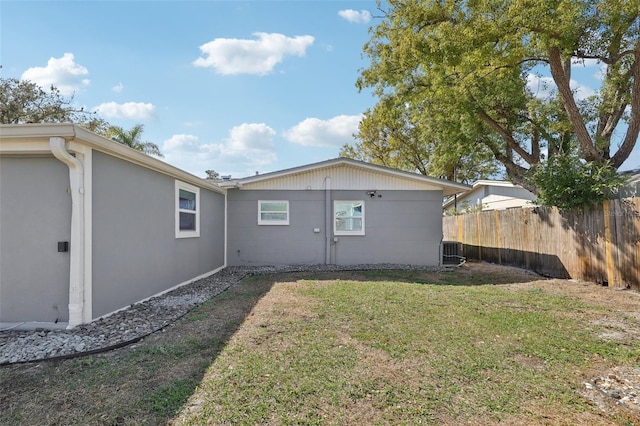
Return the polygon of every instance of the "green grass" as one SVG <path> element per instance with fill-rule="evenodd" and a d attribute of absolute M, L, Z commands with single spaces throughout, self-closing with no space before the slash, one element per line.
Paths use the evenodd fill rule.
<path fill-rule="evenodd" d="M 269 316 L 267 323 L 251 328 L 247 338 L 228 346 L 211 367 L 195 397 L 202 405 L 200 409 L 180 419 L 187 424 L 345 424 L 362 414 L 358 424 L 424 424 L 448 420 L 471 421 L 476 417 L 495 421 L 532 415 L 525 410 L 546 407 L 562 417 L 592 409 L 576 392 L 576 370 L 587 369 L 596 360 L 613 365 L 637 365 L 640 360 L 638 344 L 626 345 L 601 340 L 574 312 L 605 309 L 583 304 L 572 298 L 548 294 L 540 290 L 512 291 L 489 285 L 475 286 L 427 284 L 418 276 L 399 277 L 395 273 L 364 273 L 379 280 L 381 275 L 394 275 L 411 283 L 392 281 L 303 281 L 287 290 L 302 299 L 310 301 L 306 315 L 286 314 L 288 304 L 275 302 L 274 311 L 283 314 Z"/>
<path fill-rule="evenodd" d="M 463 268 L 447 272 L 407 271 L 370 271 L 335 273 L 251 276 L 193 311 L 176 324 L 134 345 L 104 354 L 40 364 L 0 368 L 0 424 L 136 425 L 175 424 L 367 425 L 472 424 L 640 424 L 640 416 L 619 411 L 602 413 L 578 394 L 585 380 L 612 366 L 636 366 L 640 364 L 640 341 L 632 337 L 623 341 L 606 341 L 597 336 L 606 326 L 589 325 L 591 319 L 608 317 L 612 323 L 638 327 L 636 316 L 608 308 L 609 300 L 583 302 L 578 298 L 547 291 L 536 285 L 501 286 L 514 281 L 513 273 L 487 273 Z"/>
<path fill-rule="evenodd" d="M 176 414 L 192 393 L 197 383 L 189 380 L 175 380 L 154 390 L 152 393 L 143 399 L 143 404 L 147 405 L 152 412 L 162 417 L 170 417 Z"/>

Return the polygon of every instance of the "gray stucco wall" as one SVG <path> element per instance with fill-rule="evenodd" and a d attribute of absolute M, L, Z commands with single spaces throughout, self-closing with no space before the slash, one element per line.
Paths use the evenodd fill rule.
<path fill-rule="evenodd" d="M 224 195 L 204 189 L 200 189 L 200 237 L 175 239 L 175 179 L 99 152 L 94 151 L 93 158 L 93 318 L 101 316 L 223 266 L 224 262 Z"/>
<path fill-rule="evenodd" d="M 68 192 L 69 184 L 68 167 L 53 157 L 0 157 L 0 322 L 10 323 L 27 321 L 50 322 L 68 322 L 69 252 L 58 253 L 57 246 L 58 241 L 69 241 L 71 224 L 71 196 Z"/>
<path fill-rule="evenodd" d="M 331 190 L 331 224 L 330 233 L 331 263 L 344 265 L 366 263 L 394 263 L 424 265 L 438 265 L 442 227 L 441 204 L 443 194 L 439 191 L 379 191 L 380 198 L 370 198 L 362 191 L 347 191 Z M 291 264 L 325 264 L 325 191 L 258 191 L 230 189 L 228 193 L 228 261 L 230 265 Z M 337 236 L 334 242 L 333 229 L 333 200 L 363 200 L 365 204 L 365 236 Z M 290 216 L 290 226 L 261 226 L 257 224 L 258 200 L 289 200 Z M 314 228 L 320 228 L 320 233 L 313 233 Z"/>
<path fill-rule="evenodd" d="M 297 264 L 317 264 L 324 263 L 325 252 L 324 229 L 324 191 L 241 191 L 232 189 L 227 192 L 228 216 L 228 265 Z M 289 200 L 290 218 L 290 225 L 258 225 L 258 200 Z M 314 228 L 320 228 L 321 233 L 313 233 Z"/>

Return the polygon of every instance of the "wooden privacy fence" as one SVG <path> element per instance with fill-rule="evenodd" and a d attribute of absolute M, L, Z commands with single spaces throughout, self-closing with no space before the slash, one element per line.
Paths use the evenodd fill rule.
<path fill-rule="evenodd" d="M 458 241 L 463 244 L 463 254 L 469 259 L 482 260 L 529 269 L 545 276 L 560 278 L 575 278 L 620 288 L 630 288 L 640 291 L 640 197 L 607 201 L 591 210 L 560 210 L 556 208 L 542 207 L 487 211 L 443 218 L 444 241 Z"/>

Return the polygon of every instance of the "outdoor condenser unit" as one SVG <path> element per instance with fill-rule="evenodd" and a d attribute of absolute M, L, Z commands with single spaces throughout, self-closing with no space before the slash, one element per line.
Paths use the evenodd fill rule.
<path fill-rule="evenodd" d="M 467 260 L 463 256 L 462 243 L 454 241 L 442 241 L 442 265 L 444 266 L 451 265 L 455 266 L 463 264 Z"/>

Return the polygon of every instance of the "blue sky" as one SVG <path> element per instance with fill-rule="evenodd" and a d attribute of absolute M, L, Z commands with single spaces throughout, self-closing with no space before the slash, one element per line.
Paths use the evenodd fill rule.
<path fill-rule="evenodd" d="M 97 112 L 109 122 L 127 129 L 140 122 L 146 127 L 142 139 L 158 144 L 165 156 L 164 161 L 202 177 L 207 169 L 239 177 L 273 171 L 337 157 L 341 146 L 352 142 L 362 113 L 377 101 L 369 92 L 359 93 L 355 86 L 359 71 L 369 63 L 362 56 L 362 47 L 369 39 L 368 28 L 377 21 L 375 1 L 104 1 L 2 1 L 0 7 L 2 76 L 29 79 L 46 87 L 53 83 L 66 95 L 74 94 L 75 104 Z M 588 64 L 576 72 L 576 87 L 587 92 L 598 86 L 598 64 Z M 639 146 L 621 169 L 640 168 Z"/>

